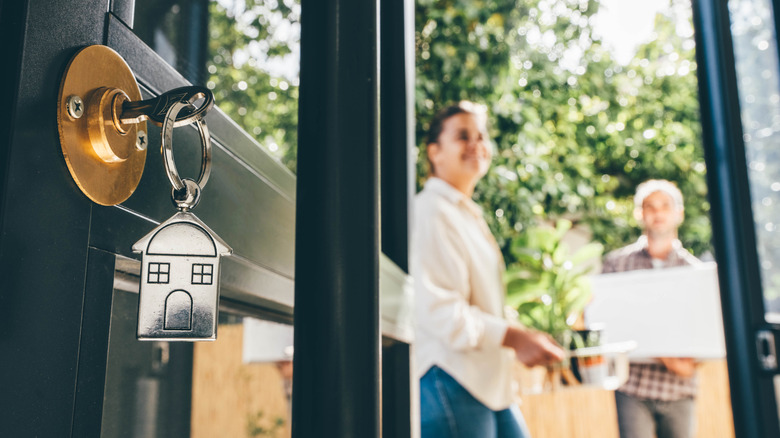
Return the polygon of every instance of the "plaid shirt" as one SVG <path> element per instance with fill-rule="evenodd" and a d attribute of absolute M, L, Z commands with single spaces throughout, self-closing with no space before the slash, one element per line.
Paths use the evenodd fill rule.
<path fill-rule="evenodd" d="M 627 382 L 618 390 L 628 395 L 643 399 L 671 401 L 694 397 L 697 389 L 697 378 L 695 374 L 689 378 L 681 377 L 669 371 L 662 363 L 631 363 Z M 647 236 L 641 236 L 638 241 L 608 254 L 604 260 L 602 273 L 609 273 L 654 268 L 653 261 L 647 250 Z M 662 267 L 674 267 L 691 265 L 701 263 L 698 259 L 685 250 L 679 240 L 674 240 L 673 249 L 663 263 Z"/>

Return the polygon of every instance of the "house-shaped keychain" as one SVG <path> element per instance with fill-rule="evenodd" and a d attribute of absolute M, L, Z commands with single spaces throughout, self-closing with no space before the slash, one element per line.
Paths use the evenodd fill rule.
<path fill-rule="evenodd" d="M 137 338 L 141 340 L 178 340 L 182 341 L 215 340 L 218 314 L 220 260 L 222 256 L 231 255 L 232 249 L 192 213 L 180 211 L 157 227 L 133 245 L 133 251 L 142 253 L 142 259 Z"/>

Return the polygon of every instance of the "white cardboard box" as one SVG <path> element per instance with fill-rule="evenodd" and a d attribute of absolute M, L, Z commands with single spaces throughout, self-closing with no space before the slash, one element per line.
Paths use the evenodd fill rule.
<path fill-rule="evenodd" d="M 691 357 L 701 359 L 723 358 L 726 354 L 716 264 L 711 262 L 695 266 L 633 271 L 592 276 L 593 298 L 585 310 L 586 325 L 603 323 L 606 342 L 637 341 L 637 348 L 628 354 L 631 359 L 641 359 L 657 357 Z"/>
<path fill-rule="evenodd" d="M 293 327 L 290 325 L 283 324 L 246 317 L 242 321 L 244 326 L 243 347 L 243 363 L 265 363 L 292 360 L 293 350 Z"/>

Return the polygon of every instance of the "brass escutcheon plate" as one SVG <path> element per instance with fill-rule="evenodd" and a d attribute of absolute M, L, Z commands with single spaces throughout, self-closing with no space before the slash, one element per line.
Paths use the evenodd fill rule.
<path fill-rule="evenodd" d="M 59 135 L 62 151 L 69 170 L 77 185 L 88 198 L 101 205 L 116 205 L 128 199 L 136 188 L 142 176 L 146 157 L 146 148 L 136 147 L 139 130 L 148 139 L 146 122 L 134 124 L 120 124 L 113 115 L 115 110 L 121 110 L 121 102 L 125 99 L 132 101 L 141 101 L 141 93 L 132 71 L 120 55 L 110 48 L 102 45 L 93 45 L 81 49 L 70 61 L 62 78 L 57 103 L 57 114 Z M 79 111 L 68 110 L 69 100 L 73 95 L 81 99 Z"/>

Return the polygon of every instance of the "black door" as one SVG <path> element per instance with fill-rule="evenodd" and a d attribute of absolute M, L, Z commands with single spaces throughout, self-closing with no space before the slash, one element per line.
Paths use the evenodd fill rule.
<path fill-rule="evenodd" d="M 252 114 L 281 106 L 282 95 L 298 89 L 297 74 L 259 72 L 242 78 L 236 47 L 212 47 L 214 25 L 242 30 L 247 48 L 254 36 L 247 26 L 267 25 L 278 16 L 291 23 L 293 38 L 301 12 L 299 2 L 77 0 L 31 0 L 0 3 L 0 21 L 6 65 L 1 86 L 8 110 L 0 124 L 0 325 L 4 333 L 0 341 L 0 436 L 102 436 L 107 437 L 284 436 L 290 432 L 290 371 L 295 275 L 306 275 L 307 266 L 295 266 L 296 202 L 299 190 L 290 157 L 281 155 L 280 131 L 295 137 L 297 107 L 270 126 L 252 125 Z M 69 59 L 82 47 L 98 44 L 108 46 L 122 56 L 134 73 L 145 99 L 190 83 L 214 88 L 218 107 L 206 116 L 213 143 L 213 171 L 195 213 L 234 249 L 234 257 L 223 259 L 218 340 L 213 343 L 138 342 L 134 336 L 140 263 L 130 246 L 175 212 L 159 153 L 160 128 L 149 123 L 149 145 L 143 178 L 132 196 L 120 205 L 106 207 L 92 203 L 73 182 L 60 149 L 56 119 L 59 84 Z M 392 82 L 394 100 L 383 104 L 383 124 L 399 126 L 387 141 L 398 144 L 386 158 L 389 182 L 384 202 L 395 202 L 396 220 L 386 220 L 395 247 L 373 269 L 382 279 L 383 296 L 393 300 L 394 311 L 382 311 L 385 379 L 384 427 L 397 437 L 410 435 L 409 327 L 397 297 L 404 298 L 406 201 L 408 196 L 408 109 L 404 41 L 409 19 L 387 25 L 387 48 L 402 47 L 386 62 L 401 70 Z M 183 175 L 196 176 L 201 163 L 197 130 L 192 125 L 174 130 L 176 164 Z M 315 382 L 299 389 L 316 403 L 311 406 L 338 414 L 343 406 L 328 406 L 328 396 Z M 332 369 L 354 362 L 355 357 L 321 357 L 323 368 Z M 231 62 L 237 76 L 231 85 L 214 79 Z M 249 24 L 240 22 L 246 4 L 262 9 Z M 366 388 L 374 409 L 380 409 L 378 381 Z M 267 54 L 297 50 L 288 43 L 261 48 Z M 248 95 L 258 78 L 263 78 L 262 97 Z M 349 10 L 329 1 L 334 20 Z M 337 316 L 348 319 L 337 307 L 321 323 Z M 379 315 L 367 320 L 356 313 L 377 331 Z M 377 122 L 378 108 L 364 116 Z M 368 351 L 369 361 L 378 361 L 380 356 Z M 284 102 L 297 105 L 297 97 Z"/>

